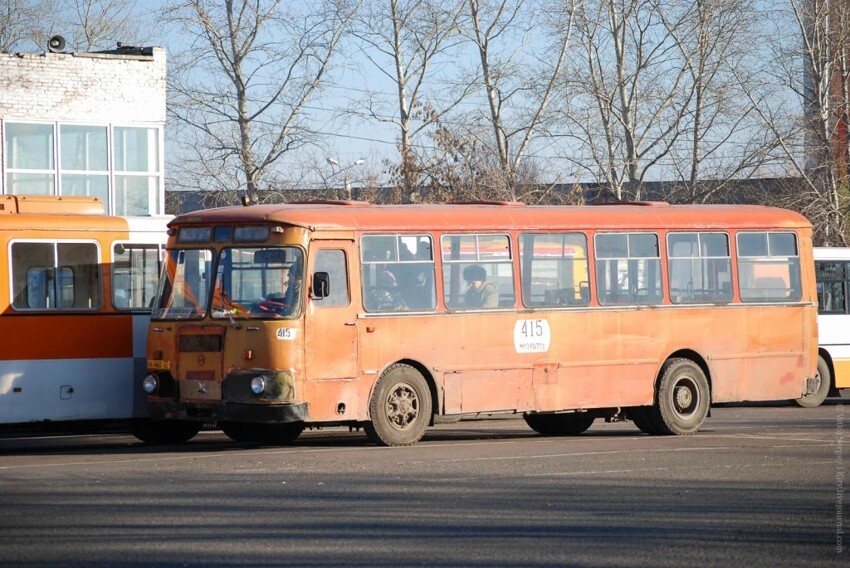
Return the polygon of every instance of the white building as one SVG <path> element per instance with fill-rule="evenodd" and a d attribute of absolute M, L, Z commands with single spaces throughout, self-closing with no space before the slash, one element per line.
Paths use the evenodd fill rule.
<path fill-rule="evenodd" d="M 0 150 L 2 154 L 0 165 L 0 194 L 79 195 L 101 197 L 109 213 L 117 215 L 142 215 L 161 214 L 164 210 L 163 133 L 166 117 L 166 58 L 164 49 L 125 47 L 119 45 L 116 50 L 93 53 L 0 54 Z"/>

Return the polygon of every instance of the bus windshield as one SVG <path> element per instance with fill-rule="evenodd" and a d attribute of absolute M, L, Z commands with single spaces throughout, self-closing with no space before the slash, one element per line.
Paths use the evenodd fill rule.
<path fill-rule="evenodd" d="M 207 301 L 211 293 L 211 317 L 215 319 L 294 317 L 298 315 L 301 298 L 301 283 L 303 279 L 303 254 L 300 249 L 292 247 L 225 248 L 220 251 L 216 264 L 215 279 L 211 278 L 213 252 L 207 249 L 169 250 L 169 260 L 160 283 L 160 294 L 153 315 L 153 319 L 200 319 L 205 317 Z"/>
<path fill-rule="evenodd" d="M 210 269 L 212 265 L 213 251 L 206 249 L 175 249 L 168 251 L 165 267 L 161 277 L 152 315 L 152 319 L 201 319 L 205 316 L 207 299 L 210 288 Z"/>
<path fill-rule="evenodd" d="M 222 248 L 217 264 L 216 279 L 213 294 L 211 316 L 216 319 L 227 318 L 268 318 L 293 317 L 298 315 L 301 301 L 301 283 L 303 279 L 303 255 L 300 249 L 292 247 L 234 248 Z"/>

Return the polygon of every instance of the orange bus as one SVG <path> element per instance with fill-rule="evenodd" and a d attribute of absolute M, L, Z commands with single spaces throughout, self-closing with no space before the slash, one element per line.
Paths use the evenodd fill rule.
<path fill-rule="evenodd" d="M 177 216 L 170 224 L 166 260 L 148 335 L 148 375 L 143 382 L 153 419 L 216 423 L 232 439 L 284 443 L 295 439 L 305 428 L 332 425 L 363 427 L 371 440 L 380 445 L 409 445 L 419 440 L 429 424 L 497 413 L 520 413 L 531 428 L 545 436 L 583 433 L 596 419 L 630 419 L 647 434 L 692 434 L 700 428 L 713 402 L 796 399 L 813 391 L 817 361 L 817 306 L 810 224 L 796 212 L 757 206 L 677 206 L 649 203 L 580 207 L 539 207 L 513 203 L 377 206 L 361 202 L 313 202 L 214 209 Z"/>
<path fill-rule="evenodd" d="M 60 424 L 91 427 L 93 421 L 134 419 L 130 426 L 148 434 L 160 430 L 170 437 L 182 427 L 191 430 L 195 425 L 146 423 L 147 402 L 139 386 L 145 376 L 145 342 L 151 303 L 155 294 L 166 237 L 166 217 L 125 218 L 105 216 L 102 202 L 96 198 L 0 195 L 0 310 L 0 424 Z"/>

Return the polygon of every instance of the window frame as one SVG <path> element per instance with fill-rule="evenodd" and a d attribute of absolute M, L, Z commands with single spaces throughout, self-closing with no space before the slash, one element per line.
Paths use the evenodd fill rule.
<path fill-rule="evenodd" d="M 447 309 L 454 311 L 477 311 L 512 310 L 516 308 L 517 298 L 517 278 L 515 270 L 516 262 L 514 251 L 513 235 L 509 232 L 493 231 L 481 232 L 446 232 L 439 235 L 439 245 L 443 294 L 442 300 Z M 448 295 L 453 288 L 462 285 L 463 277 L 463 272 L 467 267 L 474 265 L 506 265 L 510 267 L 511 302 L 503 301 L 501 289 L 490 279 L 486 281 L 499 291 L 499 305 L 495 307 L 467 306 L 460 304 L 450 304 Z M 456 238 L 464 239 L 470 237 L 475 237 L 475 258 L 463 258 L 453 259 L 444 253 L 444 240 Z M 504 237 L 507 242 L 507 258 L 481 257 L 480 237 Z M 465 296 L 466 292 L 451 292 L 457 294 L 459 298 Z M 452 279 L 451 285 L 447 286 L 447 279 Z M 447 267 L 459 267 L 448 270 Z"/>
<path fill-rule="evenodd" d="M 800 241 L 799 236 L 795 231 L 788 229 L 761 229 L 759 230 L 750 230 L 738 231 L 735 238 L 736 268 L 740 299 L 742 303 L 749 304 L 780 303 L 796 303 L 802 299 L 802 282 L 800 266 Z M 788 285 L 789 296 L 785 298 L 768 295 L 766 291 L 774 288 L 770 287 L 760 288 L 755 288 L 755 276 L 753 286 L 744 287 L 745 279 L 742 274 L 744 265 L 758 266 L 756 261 L 747 262 L 747 259 L 786 259 L 786 262 L 768 260 L 764 264 L 781 264 L 788 267 L 789 280 Z M 741 255 L 741 237 L 748 235 L 764 235 L 766 239 L 766 256 L 746 255 Z M 771 255 L 771 235 L 790 235 L 794 238 L 795 255 Z M 757 294 L 759 290 L 763 290 L 761 297 L 749 294 Z M 788 262 L 788 259 L 796 259 L 796 263 Z M 796 282 L 793 280 L 796 274 Z"/>
<path fill-rule="evenodd" d="M 20 195 L 34 192 L 11 193 L 9 180 L 15 175 L 26 174 L 49 176 L 51 183 L 47 192 L 38 192 L 39 195 L 57 196 L 80 195 L 65 192 L 63 181 L 64 176 L 105 177 L 107 199 L 103 206 L 107 214 L 122 216 L 146 216 L 164 214 L 164 125 L 153 123 L 125 124 L 121 123 L 106 123 L 95 121 L 46 121 L 5 118 L 0 121 L 1 146 L 6 148 L 1 155 L 3 177 L 0 183 L 3 195 Z M 107 170 L 81 170 L 64 167 L 62 163 L 62 127 L 75 127 L 106 129 L 106 160 Z M 8 142 L 8 130 L 10 125 L 30 125 L 50 127 L 52 139 L 49 149 L 52 167 L 48 169 L 32 169 L 11 167 L 7 155 L 11 146 Z M 152 171 L 118 170 L 116 146 L 119 142 L 116 131 L 121 130 L 151 130 L 155 146 L 155 155 L 151 156 L 149 147 L 146 160 L 153 164 Z M 135 178 L 146 178 L 156 186 L 154 191 L 148 188 L 147 211 L 130 211 L 125 208 L 119 211 L 119 183 L 123 177 L 128 180 Z M 101 199 L 101 195 L 91 195 Z"/>
<path fill-rule="evenodd" d="M 36 239 L 21 238 L 9 240 L 7 251 L 9 262 L 9 307 L 16 312 L 27 313 L 86 312 L 90 313 L 102 311 L 104 304 L 103 265 L 103 256 L 100 242 L 92 239 Z M 59 252 L 59 245 L 94 245 L 95 259 L 95 268 L 91 275 L 93 280 L 90 284 L 88 291 L 97 291 L 97 303 L 91 306 L 71 307 L 60 306 L 50 307 L 23 307 L 15 304 L 15 294 L 19 291 L 16 280 L 15 261 L 13 250 L 15 244 L 41 244 L 52 245 L 53 251 L 53 266 L 49 268 L 55 270 L 60 270 L 72 266 L 67 264 L 62 264 Z M 24 278 L 24 286 L 28 288 L 29 272 L 34 268 L 48 268 L 35 265 L 27 266 Z M 72 270 L 74 292 L 76 295 L 76 276 Z M 29 289 L 25 292 L 25 298 L 29 298 Z"/>
<path fill-rule="evenodd" d="M 603 307 L 638 306 L 655 306 L 663 304 L 667 283 L 664 277 L 662 260 L 665 256 L 661 246 L 662 242 L 661 233 L 653 230 L 622 230 L 618 231 L 600 231 L 593 234 L 593 242 L 594 276 L 596 284 L 596 296 L 598 304 Z M 627 279 L 631 280 L 630 273 L 632 269 L 629 263 L 644 261 L 655 261 L 657 265 L 657 271 L 658 297 L 648 293 L 646 295 L 647 301 L 641 302 L 636 301 L 638 287 L 631 291 L 632 286 L 630 281 L 627 301 L 621 302 L 610 302 L 604 301 L 612 296 L 607 285 L 603 285 L 603 280 L 600 273 L 601 263 L 607 263 L 616 260 L 618 273 L 620 271 L 619 262 L 626 261 Z M 600 256 L 599 238 L 602 237 L 619 235 L 626 236 L 626 247 L 625 256 Z M 631 237 L 649 235 L 655 237 L 656 256 L 631 256 Z M 618 296 L 622 295 L 619 286 L 614 291 Z M 642 270 L 639 263 L 635 269 L 639 271 Z"/>
<path fill-rule="evenodd" d="M 668 231 L 665 238 L 667 266 L 667 286 L 671 304 L 677 305 L 687 305 L 711 303 L 716 304 L 726 304 L 734 302 L 731 236 L 727 230 L 685 230 L 678 229 Z M 703 263 L 710 260 L 726 260 L 729 268 L 729 284 L 728 295 L 721 297 L 724 288 L 712 289 L 713 298 L 703 298 L 686 300 L 673 294 L 673 262 L 678 261 L 699 261 Z M 694 235 L 697 240 L 698 252 L 699 256 L 676 256 L 672 255 L 671 237 L 677 235 Z M 703 256 L 703 235 L 724 235 L 726 240 L 726 256 Z M 702 263 L 700 269 L 702 272 Z"/>
<path fill-rule="evenodd" d="M 370 314 L 401 313 L 413 313 L 434 312 L 437 308 L 437 271 L 434 250 L 435 236 L 428 232 L 372 232 L 360 234 L 359 247 L 361 300 L 364 311 Z M 430 290 L 430 303 L 419 305 L 411 302 L 414 284 L 409 268 L 415 269 L 418 267 L 425 267 L 418 272 L 425 274 L 425 284 Z M 392 253 L 389 258 L 367 258 L 375 249 L 368 245 L 369 239 L 381 239 L 392 239 L 394 250 L 385 251 Z M 389 271 L 395 286 L 389 287 L 378 282 L 379 275 Z M 427 239 L 428 258 L 417 258 L 422 239 Z M 411 251 L 403 239 L 413 239 L 417 244 L 417 252 Z M 402 244 L 414 258 L 402 258 Z M 375 295 L 381 296 L 376 299 Z"/>

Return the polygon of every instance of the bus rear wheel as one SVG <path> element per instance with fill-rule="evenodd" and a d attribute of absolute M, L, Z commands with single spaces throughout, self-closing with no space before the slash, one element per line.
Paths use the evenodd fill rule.
<path fill-rule="evenodd" d="M 792 401 L 799 406 L 806 408 L 813 408 L 821 405 L 828 395 L 831 387 L 832 378 L 828 364 L 822 356 L 818 357 L 817 371 L 815 377 L 817 384 L 817 388 L 815 392 L 801 397 Z"/>
<path fill-rule="evenodd" d="M 525 414 L 524 418 L 527 424 L 536 432 L 544 436 L 564 436 L 577 435 L 583 433 L 591 426 L 595 419 L 594 416 L 583 413 L 577 413 L 575 414 Z"/>
<path fill-rule="evenodd" d="M 145 419 L 140 420 L 129 421 L 128 428 L 134 436 L 143 442 L 151 444 L 174 444 L 183 443 L 189 440 L 198 434 L 202 426 L 201 422 L 194 422 L 174 420 L 153 421 Z"/>
<path fill-rule="evenodd" d="M 702 369 L 690 359 L 678 358 L 669 361 L 665 364 L 658 387 L 657 400 L 654 406 L 647 409 L 646 413 L 650 423 L 658 428 L 660 434 L 691 435 L 698 431 L 708 413 L 710 406 L 710 390 L 707 379 Z"/>
<path fill-rule="evenodd" d="M 430 391 L 424 377 L 415 369 L 408 365 L 399 363 L 389 367 L 377 382 L 370 404 L 371 422 L 364 423 L 364 430 L 371 441 L 381 446 L 399 446 L 412 445 L 422 438 L 430 421 L 432 406 Z"/>

